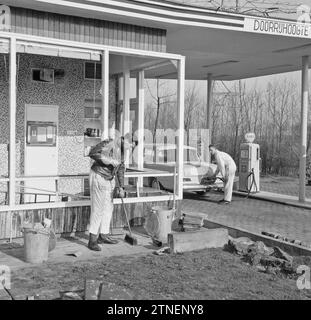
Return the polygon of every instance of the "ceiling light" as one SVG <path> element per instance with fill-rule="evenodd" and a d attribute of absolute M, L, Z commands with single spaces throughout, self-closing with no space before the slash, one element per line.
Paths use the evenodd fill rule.
<path fill-rule="evenodd" d="M 310 47 L 311 47 L 311 44 L 305 44 L 307 45 L 303 45 L 289 48 L 279 49 L 272 52 L 276 53 L 280 53 L 285 52 L 294 51 L 302 49 L 306 49 Z"/>
<path fill-rule="evenodd" d="M 204 68 L 208 68 L 217 66 L 229 64 L 237 63 L 240 61 L 232 60 L 227 60 L 229 61 L 225 61 L 209 65 L 207 65 L 201 66 Z"/>
<path fill-rule="evenodd" d="M 275 68 L 290 67 L 294 65 L 288 64 L 283 64 L 283 65 L 270 66 L 270 67 L 259 68 L 257 69 L 262 71 L 265 70 L 275 69 Z"/>

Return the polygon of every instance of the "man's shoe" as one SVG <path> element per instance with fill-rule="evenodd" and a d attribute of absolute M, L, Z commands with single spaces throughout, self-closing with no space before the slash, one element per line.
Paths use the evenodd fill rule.
<path fill-rule="evenodd" d="M 218 203 L 218 204 L 223 205 L 227 205 L 231 204 L 231 202 L 223 200 L 223 201 Z"/>
<path fill-rule="evenodd" d="M 98 244 L 97 241 L 97 236 L 90 233 L 89 239 L 88 246 L 89 249 L 95 251 L 101 251 L 101 249 Z"/>
<path fill-rule="evenodd" d="M 219 199 L 218 204 L 221 204 L 226 201 L 223 199 L 221 200 L 220 201 Z"/>
<path fill-rule="evenodd" d="M 97 243 L 100 244 L 117 244 L 118 242 L 118 240 L 113 239 L 109 237 L 110 236 L 104 234 L 100 234 L 97 240 Z"/>

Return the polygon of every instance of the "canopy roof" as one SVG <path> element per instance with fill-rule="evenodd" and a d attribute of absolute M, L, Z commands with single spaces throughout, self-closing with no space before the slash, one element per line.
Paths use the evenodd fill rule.
<path fill-rule="evenodd" d="M 311 55 L 311 24 L 299 23 L 295 21 L 278 19 L 272 19 L 221 12 L 200 8 L 157 1 L 137 0 L 130 1 L 124 0 L 15 0 L 6 1 L 1 2 L 13 6 L 25 7 L 39 10 L 74 15 L 159 28 L 167 30 L 167 52 L 186 56 L 186 79 L 202 80 L 207 78 L 207 74 L 211 73 L 216 80 L 233 80 L 301 70 L 301 56 Z M 165 76 L 165 70 L 161 70 L 161 74 Z M 171 74 L 168 70 L 167 77 Z"/>

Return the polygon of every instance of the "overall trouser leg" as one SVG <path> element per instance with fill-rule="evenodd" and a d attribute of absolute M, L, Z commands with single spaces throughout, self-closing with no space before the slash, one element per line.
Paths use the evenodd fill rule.
<path fill-rule="evenodd" d="M 106 234 L 106 235 L 110 233 L 110 226 L 114 207 L 113 202 L 113 193 L 115 185 L 114 179 L 110 181 L 107 181 L 107 188 L 106 192 L 103 193 L 103 200 L 102 198 L 104 209 L 104 213 L 101 220 L 100 227 L 100 234 Z"/>
<path fill-rule="evenodd" d="M 100 232 L 101 233 L 108 234 L 113 210 L 113 206 L 112 197 L 114 182 L 109 181 L 92 171 L 91 170 L 90 177 L 90 184 L 91 204 L 91 208 L 90 227 L 89 232 L 96 235 Z"/>
<path fill-rule="evenodd" d="M 228 181 L 225 183 L 224 188 L 224 200 L 230 202 L 232 201 L 233 183 L 234 183 L 235 174 L 235 170 L 233 170 L 229 168 L 228 173 Z"/>

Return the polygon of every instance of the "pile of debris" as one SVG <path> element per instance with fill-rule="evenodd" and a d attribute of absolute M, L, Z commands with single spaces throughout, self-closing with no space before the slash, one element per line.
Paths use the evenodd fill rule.
<path fill-rule="evenodd" d="M 179 224 L 180 232 L 194 231 L 198 230 L 203 227 L 204 223 L 204 219 L 208 218 L 206 214 L 191 214 L 182 212 L 181 216 L 179 220 Z"/>
<path fill-rule="evenodd" d="M 297 239 L 291 239 L 281 235 L 263 231 L 261 234 L 271 238 L 280 240 L 286 242 L 288 242 L 294 244 L 298 246 L 302 246 L 307 248 L 311 248 L 311 244 L 309 244 Z"/>
<path fill-rule="evenodd" d="M 284 276 L 290 278 L 294 278 L 297 276 L 295 267 L 293 265 L 293 257 L 288 254 L 282 250 L 278 247 L 268 247 L 261 241 L 255 242 L 246 237 L 236 238 L 238 239 L 230 238 L 229 241 L 229 248 L 234 252 L 239 255 L 243 257 L 243 260 L 251 265 L 256 267 L 259 271 L 271 274 Z"/>

